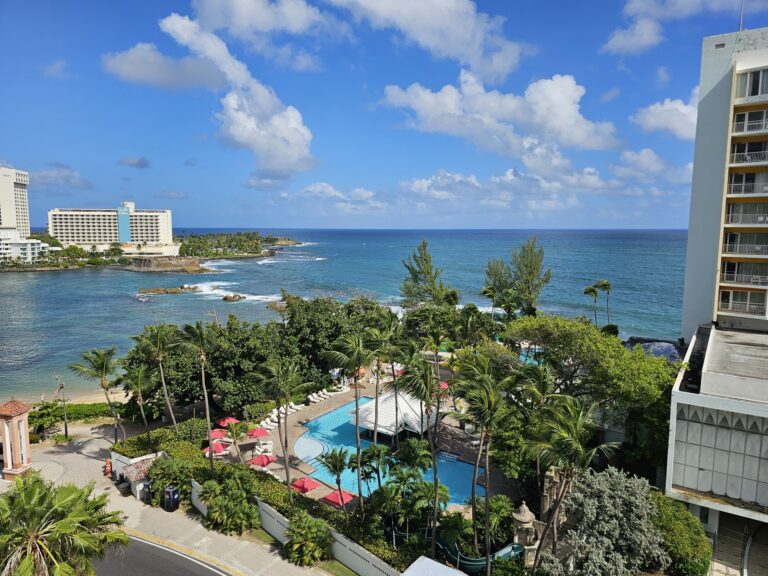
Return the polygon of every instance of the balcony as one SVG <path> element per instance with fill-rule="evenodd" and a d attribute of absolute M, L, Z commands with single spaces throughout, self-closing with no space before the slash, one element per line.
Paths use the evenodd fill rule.
<path fill-rule="evenodd" d="M 768 275 L 741 274 L 735 273 L 721 273 L 720 279 L 722 283 L 750 286 L 768 286 Z"/>
<path fill-rule="evenodd" d="M 723 252 L 727 254 L 757 255 L 764 256 L 768 256 L 768 245 L 760 244 L 723 244 Z"/>
<path fill-rule="evenodd" d="M 730 164 L 751 164 L 768 162 L 768 151 L 755 151 L 753 152 L 744 152 L 732 153 L 730 156 Z"/>
<path fill-rule="evenodd" d="M 756 316 L 765 316 L 766 308 L 765 304 L 757 304 L 742 302 L 732 302 L 728 303 L 720 302 L 718 308 L 720 311 L 727 312 L 731 312 Z"/>
<path fill-rule="evenodd" d="M 726 214 L 726 224 L 751 225 L 764 225 L 768 224 L 768 214 Z"/>
<path fill-rule="evenodd" d="M 732 131 L 735 134 L 755 132 L 765 131 L 768 130 L 768 117 L 758 120 L 743 121 L 739 122 L 733 122 Z"/>
<path fill-rule="evenodd" d="M 733 183 L 729 185 L 728 192 L 729 195 L 741 195 L 764 194 L 768 195 L 768 183 Z"/>

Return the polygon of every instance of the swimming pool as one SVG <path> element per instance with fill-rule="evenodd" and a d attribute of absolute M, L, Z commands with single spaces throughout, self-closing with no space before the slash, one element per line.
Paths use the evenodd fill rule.
<path fill-rule="evenodd" d="M 333 487 L 336 485 L 335 477 L 327 472 L 316 460 L 322 454 L 336 447 L 346 447 L 352 455 L 355 451 L 355 427 L 350 422 L 354 412 L 354 400 L 334 410 L 307 423 L 308 431 L 298 439 L 294 447 L 295 455 L 315 468 L 311 476 Z M 438 457 L 439 482 L 448 488 L 450 496 L 449 504 L 463 504 L 470 498 L 471 492 L 473 465 L 456 459 L 455 455 L 443 452 L 439 452 Z M 343 489 L 353 494 L 357 494 L 357 477 L 355 472 L 347 469 L 341 478 Z M 363 491 L 365 495 L 375 490 L 378 484 L 374 478 L 367 488 L 364 482 Z M 433 476 L 431 468 L 425 474 L 425 480 L 432 481 Z M 361 438 L 361 449 L 368 447 L 372 443 Z M 366 397 L 359 400 L 361 406 L 374 400 Z M 478 496 L 484 495 L 484 488 L 478 484 L 477 489 Z M 480 467 L 479 475 L 483 474 L 484 468 Z M 388 478 L 384 477 L 382 482 L 386 483 Z"/>

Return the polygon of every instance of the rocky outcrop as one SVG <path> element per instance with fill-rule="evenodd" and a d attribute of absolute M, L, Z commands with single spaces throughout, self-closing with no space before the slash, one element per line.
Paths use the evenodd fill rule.
<path fill-rule="evenodd" d="M 224 296 L 223 296 L 222 300 L 228 302 L 235 302 L 240 301 L 245 299 L 245 296 L 240 294 L 228 294 Z"/>
<path fill-rule="evenodd" d="M 183 285 L 178 287 L 169 287 L 147 288 L 143 288 L 139 289 L 139 294 L 179 294 L 195 292 L 199 290 L 197 286 L 191 285 Z"/>
<path fill-rule="evenodd" d="M 131 258 L 131 264 L 126 268 L 130 270 L 152 272 L 196 273 L 210 272 L 210 270 L 201 266 L 199 258 L 188 256 L 136 256 Z"/>

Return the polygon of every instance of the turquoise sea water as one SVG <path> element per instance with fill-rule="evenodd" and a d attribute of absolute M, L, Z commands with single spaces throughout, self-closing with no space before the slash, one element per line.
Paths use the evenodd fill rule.
<path fill-rule="evenodd" d="M 34 273 L 0 273 L 0 400 L 11 396 L 37 400 L 43 391 L 49 398 L 54 386 L 53 374 L 61 374 L 71 391 L 93 391 L 96 387 L 67 372 L 66 365 L 77 360 L 79 353 L 90 348 L 117 345 L 120 354 L 130 347 L 132 335 L 139 333 L 144 325 L 161 321 L 180 323 L 212 318 L 214 311 L 222 320 L 229 312 L 249 321 L 265 321 L 273 316 L 264 304 L 279 298 L 280 288 L 305 297 L 326 295 L 344 299 L 365 293 L 389 305 L 396 305 L 404 272 L 402 262 L 423 237 L 429 241 L 435 264 L 443 268 L 445 281 L 461 290 L 462 301 L 487 306 L 489 302 L 479 295 L 488 258 L 508 258 L 512 249 L 534 234 L 546 249 L 546 264 L 553 269 L 553 278 L 540 299 L 542 311 L 567 315 L 592 315 L 592 300 L 581 293 L 584 287 L 603 277 L 612 281 L 611 317 L 625 335 L 678 338 L 681 312 L 686 231 L 487 231 L 272 230 L 306 243 L 264 260 L 214 261 L 215 273 L 203 275 L 143 273 L 97 269 Z M 136 294 L 141 287 L 169 287 L 196 283 L 199 293 L 149 296 L 140 301 Z M 220 298 L 229 291 L 245 294 L 246 301 L 226 303 Z M 601 307 L 600 321 L 605 322 L 605 312 Z M 204 232 L 190 229 L 176 232 Z"/>
<path fill-rule="evenodd" d="M 294 451 L 297 456 L 314 467 L 315 471 L 311 476 L 333 487 L 336 483 L 335 477 L 316 462 L 317 457 L 333 448 L 346 448 L 352 455 L 356 450 L 355 428 L 351 421 L 354 410 L 354 400 L 307 423 L 307 432 L 299 438 L 294 447 Z M 473 465 L 456 459 L 454 455 L 441 452 L 438 455 L 438 475 L 440 483 L 449 488 L 449 504 L 464 504 L 471 496 Z M 347 469 L 341 476 L 342 489 L 353 494 L 357 494 L 357 477 L 355 472 Z M 366 496 L 376 489 L 378 480 L 374 479 L 363 486 L 363 491 Z M 431 468 L 424 474 L 425 481 L 433 481 L 433 472 Z M 372 443 L 361 438 L 361 449 L 366 448 Z M 363 405 L 370 402 L 373 398 L 361 398 L 359 402 Z M 477 490 L 478 496 L 484 496 L 484 488 L 478 485 Z M 382 483 L 386 484 L 390 478 L 383 474 Z M 485 467 L 480 467 L 479 476 L 484 473 Z"/>

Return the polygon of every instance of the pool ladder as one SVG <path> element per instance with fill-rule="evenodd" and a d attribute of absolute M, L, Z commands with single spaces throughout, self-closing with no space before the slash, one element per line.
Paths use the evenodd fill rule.
<path fill-rule="evenodd" d="M 444 452 L 439 455 L 445 460 L 455 462 L 459 460 L 459 456 L 456 454 Z"/>

